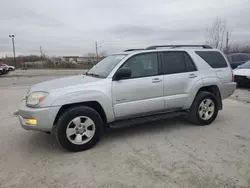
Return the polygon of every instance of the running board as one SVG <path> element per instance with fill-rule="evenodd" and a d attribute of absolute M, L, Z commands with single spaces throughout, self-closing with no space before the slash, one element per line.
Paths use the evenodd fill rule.
<path fill-rule="evenodd" d="M 180 111 L 176 112 L 172 112 L 157 114 L 152 115 L 148 116 L 139 117 L 131 119 L 126 119 L 113 122 L 109 124 L 109 127 L 112 128 L 120 128 L 132 125 L 145 123 L 154 121 L 158 121 L 159 120 L 171 118 L 180 116 L 184 116 L 188 114 L 188 112 L 186 111 Z"/>

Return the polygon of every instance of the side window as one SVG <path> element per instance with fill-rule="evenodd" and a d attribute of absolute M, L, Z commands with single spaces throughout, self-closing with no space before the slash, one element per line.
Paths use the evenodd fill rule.
<path fill-rule="evenodd" d="M 162 52 L 162 57 L 163 69 L 163 73 L 166 74 L 173 74 L 178 73 L 187 72 L 185 61 L 185 59 L 184 52 Z"/>
<path fill-rule="evenodd" d="M 192 59 L 189 57 L 190 56 L 185 53 L 183 53 L 184 55 L 186 66 L 188 72 L 190 72 L 197 71 L 197 70 Z"/>
<path fill-rule="evenodd" d="M 233 55 L 232 58 L 233 62 L 242 61 L 242 59 L 241 55 Z"/>
<path fill-rule="evenodd" d="M 245 61 L 249 60 L 249 55 L 248 57 L 245 53 L 243 56 L 242 54 L 242 60 Z"/>
<path fill-rule="evenodd" d="M 223 68 L 228 66 L 224 58 L 220 52 L 216 51 L 196 51 L 197 56 L 198 55 L 213 68 Z"/>
<path fill-rule="evenodd" d="M 129 67 L 131 70 L 131 78 L 135 78 L 153 76 L 158 75 L 158 60 L 157 53 L 144 53 L 146 54 L 142 54 L 136 55 L 127 60 L 125 64 L 121 67 Z"/>

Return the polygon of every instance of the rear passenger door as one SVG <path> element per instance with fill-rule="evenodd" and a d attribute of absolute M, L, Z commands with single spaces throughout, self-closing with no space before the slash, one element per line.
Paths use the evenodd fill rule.
<path fill-rule="evenodd" d="M 188 98 L 188 94 L 192 88 L 192 87 L 197 81 L 201 79 L 201 78 L 193 61 L 186 51 L 167 51 L 165 52 L 161 52 L 162 71 L 164 83 L 164 103 L 165 109 L 170 110 L 177 110 L 184 107 L 185 103 Z"/>

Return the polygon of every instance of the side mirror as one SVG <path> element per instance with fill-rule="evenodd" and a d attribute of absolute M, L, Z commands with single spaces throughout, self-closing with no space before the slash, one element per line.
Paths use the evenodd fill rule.
<path fill-rule="evenodd" d="M 130 68 L 126 68 L 124 67 L 120 69 L 115 73 L 113 80 L 117 81 L 123 79 L 132 77 L 131 76 L 131 69 Z"/>

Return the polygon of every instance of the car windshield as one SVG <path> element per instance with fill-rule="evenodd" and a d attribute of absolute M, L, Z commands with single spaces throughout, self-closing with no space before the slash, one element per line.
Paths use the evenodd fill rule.
<path fill-rule="evenodd" d="M 247 62 L 239 66 L 238 69 L 250 69 L 250 61 L 247 61 Z"/>
<path fill-rule="evenodd" d="M 88 75 L 102 78 L 106 78 L 113 69 L 126 55 L 111 55 L 102 60 L 86 73 L 86 75 Z"/>

